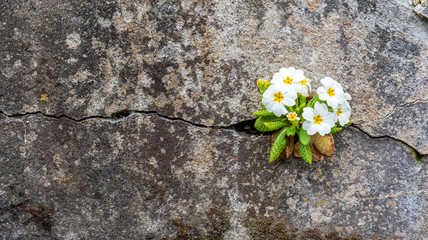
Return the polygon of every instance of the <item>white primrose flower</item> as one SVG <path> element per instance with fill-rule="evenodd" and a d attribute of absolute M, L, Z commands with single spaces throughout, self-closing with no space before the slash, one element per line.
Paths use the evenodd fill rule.
<path fill-rule="evenodd" d="M 282 88 L 276 85 L 270 85 L 267 90 L 263 93 L 262 102 L 265 106 L 268 112 L 273 112 L 276 116 L 281 117 L 279 116 L 289 113 L 286 109 L 285 105 L 290 106 L 291 106 L 295 105 L 295 101 L 297 98 L 297 92 L 293 89 L 288 90 L 290 91 L 286 91 Z"/>
<path fill-rule="evenodd" d="M 337 108 L 338 104 L 341 104 L 345 101 L 344 94 L 343 90 L 340 84 L 329 77 L 327 77 L 323 79 L 322 78 L 321 82 L 323 86 L 320 86 L 317 90 L 318 95 L 319 93 L 319 99 L 327 101 L 327 104 L 333 108 Z"/>
<path fill-rule="evenodd" d="M 297 82 L 293 82 L 293 85 L 297 91 L 297 92 L 302 94 L 303 96 L 308 97 L 309 95 L 309 90 L 311 90 L 310 81 L 309 79 L 305 78 L 303 78 Z"/>
<path fill-rule="evenodd" d="M 291 68 L 281 68 L 279 72 L 275 73 L 271 82 L 272 84 L 277 85 L 283 88 L 287 91 L 290 89 L 294 88 L 298 81 L 304 79 L 303 72 L 302 70 L 297 70 L 293 67 L 289 67 Z"/>
<path fill-rule="evenodd" d="M 290 121 L 297 121 L 295 120 L 299 121 L 300 119 L 295 112 L 289 112 L 287 115 L 287 119 Z"/>
<path fill-rule="evenodd" d="M 309 135 L 313 135 L 318 132 L 322 137 L 326 134 L 330 133 L 331 129 L 335 125 L 334 121 L 334 117 L 333 113 L 329 112 L 327 105 L 322 103 L 316 102 L 314 108 L 308 107 L 304 107 L 302 115 L 305 120 L 302 126 L 304 130 L 306 130 Z"/>
<path fill-rule="evenodd" d="M 292 84 L 295 89 L 298 93 L 300 93 L 306 97 L 309 96 L 308 90 L 310 89 L 310 80 L 306 78 L 305 77 L 303 71 L 304 70 L 295 70 L 292 75 Z"/>
<path fill-rule="evenodd" d="M 340 103 L 336 109 L 334 109 L 334 122 L 340 121 L 339 122 L 342 127 L 343 126 L 348 123 L 350 118 L 351 112 L 351 110 L 348 103 L 345 101 L 347 103 L 341 104 Z"/>

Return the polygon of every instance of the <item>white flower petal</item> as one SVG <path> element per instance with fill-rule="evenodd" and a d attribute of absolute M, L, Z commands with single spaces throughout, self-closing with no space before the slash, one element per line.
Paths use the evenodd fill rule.
<path fill-rule="evenodd" d="M 326 88 L 330 87 L 333 83 L 334 84 L 335 81 L 331 78 L 330 77 L 326 77 L 321 80 L 322 85 Z"/>
<path fill-rule="evenodd" d="M 352 100 L 352 98 L 350 94 L 348 93 L 344 93 L 344 96 L 345 100 Z"/>
<path fill-rule="evenodd" d="M 338 104 L 337 100 L 334 98 L 327 98 L 326 100 L 328 105 L 333 108 L 337 108 Z M 321 97 L 320 98 L 321 100 Z"/>
<path fill-rule="evenodd" d="M 297 69 L 299 70 L 294 71 L 292 75 L 293 81 L 298 82 L 304 79 L 305 77 L 304 78 L 304 74 L 303 70 Z"/>
<path fill-rule="evenodd" d="M 323 114 L 328 112 L 328 108 L 325 104 L 317 102 L 316 102 L 314 107 L 315 111 L 315 113 L 317 113 L 323 115 Z"/>
<path fill-rule="evenodd" d="M 309 135 L 313 135 L 316 134 L 317 131 L 316 124 L 311 124 L 308 129 L 305 129 Z"/>
<path fill-rule="evenodd" d="M 313 122 L 313 117 L 315 116 L 314 111 L 314 109 L 310 107 L 306 107 L 302 109 L 304 110 L 303 111 L 302 115 L 306 120 L 307 121 Z"/>
<path fill-rule="evenodd" d="M 285 106 L 279 103 L 276 103 L 274 107 L 273 105 L 273 113 L 278 117 L 279 117 L 284 114 L 287 113 L 287 109 L 286 111 Z"/>
<path fill-rule="evenodd" d="M 338 120 L 337 112 L 335 111 L 333 115 L 333 122 L 337 122 Z"/>
<path fill-rule="evenodd" d="M 304 130 L 308 130 L 313 124 L 313 123 L 306 120 L 306 121 L 303 122 L 302 127 Z"/>
<path fill-rule="evenodd" d="M 328 114 L 328 115 L 323 117 L 322 115 L 321 118 L 325 121 L 331 122 L 334 123 L 334 114 Z"/>
<path fill-rule="evenodd" d="M 282 81 L 283 77 L 279 72 L 278 72 L 274 74 L 272 79 L 272 83 L 274 81 Z"/>
<path fill-rule="evenodd" d="M 284 97 L 294 99 L 294 100 L 297 99 L 297 92 L 294 88 L 290 88 L 285 94 Z"/>
<path fill-rule="evenodd" d="M 273 101 L 274 97 L 273 93 L 271 92 L 264 92 L 262 100 Z"/>
<path fill-rule="evenodd" d="M 343 105 L 349 108 L 350 109 L 351 108 L 348 102 L 345 100 L 343 103 Z"/>
<path fill-rule="evenodd" d="M 267 106 L 269 104 L 273 101 L 271 100 L 269 100 L 265 97 L 263 97 L 262 100 L 263 105 Z"/>
<path fill-rule="evenodd" d="M 327 109 L 327 111 L 320 113 L 322 118 L 325 119 L 333 119 L 334 114 L 333 112 L 329 112 Z"/>
<path fill-rule="evenodd" d="M 322 125 L 318 125 L 317 128 L 318 131 L 321 136 L 325 136 L 323 135 L 330 133 L 331 129 L 331 127 L 329 125 L 325 124 L 320 124 Z"/>
<path fill-rule="evenodd" d="M 336 89 L 341 88 L 341 85 L 337 82 L 333 80 L 333 83 L 332 81 L 329 87 L 333 89 Z"/>
<path fill-rule="evenodd" d="M 328 98 L 329 100 L 329 98 L 328 94 L 324 93 L 326 94 L 319 94 L 318 96 L 320 100 L 322 100 L 326 101 Z"/>
<path fill-rule="evenodd" d="M 265 103 L 267 104 L 263 103 L 265 106 L 267 111 L 269 112 L 273 112 L 273 109 L 275 105 L 275 102 L 271 101 L 272 102 Z"/>
<path fill-rule="evenodd" d="M 270 96 L 274 97 L 273 96 L 274 90 L 276 90 L 274 86 L 272 85 L 270 86 L 269 86 L 267 90 L 264 92 L 262 96 L 263 96 L 263 98 Z"/>
<path fill-rule="evenodd" d="M 294 106 L 295 104 L 295 100 L 288 98 L 284 98 L 281 103 L 285 104 L 287 106 Z"/>
<path fill-rule="evenodd" d="M 304 96 L 307 97 L 309 96 L 309 88 L 308 87 L 304 87 L 300 93 Z"/>
<path fill-rule="evenodd" d="M 338 119 L 339 117 L 339 122 L 341 126 L 342 126 L 346 125 L 349 121 L 349 117 L 344 114 L 341 114 L 340 118 L 339 116 Z"/>
<path fill-rule="evenodd" d="M 318 87 L 317 92 L 319 95 L 324 94 L 328 93 L 327 92 L 327 91 L 323 86 L 319 86 L 321 87 Z"/>
<path fill-rule="evenodd" d="M 324 120 L 323 123 L 324 123 L 331 128 L 334 127 L 335 123 L 332 118 L 330 119 Z"/>

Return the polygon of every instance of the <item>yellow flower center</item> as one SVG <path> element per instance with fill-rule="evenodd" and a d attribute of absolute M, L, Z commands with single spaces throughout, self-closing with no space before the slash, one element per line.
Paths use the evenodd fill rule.
<path fill-rule="evenodd" d="M 341 108 L 338 108 L 337 110 L 337 114 L 336 112 L 337 116 L 338 116 L 342 115 L 340 114 L 344 112 L 341 111 Z"/>
<path fill-rule="evenodd" d="M 300 84 L 304 86 L 307 86 L 305 85 L 309 82 L 305 79 L 304 79 L 300 81 Z"/>
<path fill-rule="evenodd" d="M 314 123 L 315 124 L 321 125 L 321 122 L 324 121 L 321 117 L 320 114 L 318 115 L 313 117 Z"/>
<path fill-rule="evenodd" d="M 291 80 L 291 78 L 287 76 L 287 78 L 285 79 L 283 79 L 284 84 L 288 84 L 291 85 L 293 80 L 292 78 Z"/>
<path fill-rule="evenodd" d="M 279 103 L 283 100 L 284 97 L 281 92 L 279 92 L 275 94 L 274 92 L 274 100 L 272 101 L 275 101 Z"/>
<path fill-rule="evenodd" d="M 293 121 L 295 121 L 297 116 L 297 114 L 290 112 L 288 118 L 288 120 Z"/>
<path fill-rule="evenodd" d="M 330 89 L 327 90 L 327 94 L 331 97 L 335 96 L 336 94 L 334 92 L 335 89 L 328 88 Z"/>

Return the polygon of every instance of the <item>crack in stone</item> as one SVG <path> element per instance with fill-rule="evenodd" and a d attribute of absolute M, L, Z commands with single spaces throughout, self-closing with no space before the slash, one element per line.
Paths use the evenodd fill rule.
<path fill-rule="evenodd" d="M 217 129 L 232 130 L 237 132 L 246 133 L 252 135 L 264 135 L 267 133 L 262 133 L 257 131 L 254 126 L 255 119 L 242 121 L 237 123 L 226 126 L 219 126 L 213 125 L 211 126 L 198 123 L 195 123 L 185 119 L 177 117 L 173 117 L 161 114 L 155 111 L 148 111 L 126 110 L 122 110 L 118 112 L 113 113 L 111 117 L 101 116 L 96 115 L 92 116 L 88 116 L 78 119 L 63 114 L 59 115 L 52 115 L 41 112 L 41 111 L 16 114 L 7 114 L 1 110 L 0 113 L 6 117 L 11 118 L 19 118 L 32 115 L 35 116 L 40 115 L 47 118 L 60 119 L 64 118 L 75 122 L 79 123 L 93 119 L 99 119 L 99 120 L 112 122 L 114 123 L 123 121 L 130 116 L 134 114 L 141 115 L 156 115 L 161 118 L 171 121 L 179 121 L 184 122 L 196 127 L 204 128 Z"/>
<path fill-rule="evenodd" d="M 134 114 L 143 115 L 155 115 L 161 118 L 171 121 L 177 121 L 184 122 L 193 126 L 203 128 L 217 129 L 230 130 L 241 133 L 245 133 L 251 135 L 270 135 L 270 133 L 262 133 L 257 131 L 254 127 L 255 119 L 242 121 L 228 126 L 208 126 L 203 124 L 190 122 L 191 121 L 176 117 L 169 116 L 160 114 L 155 111 L 141 111 L 127 110 L 123 110 L 112 114 L 112 117 L 98 116 L 87 116 L 80 119 L 76 119 L 65 115 L 51 115 L 44 113 L 40 111 L 18 114 L 7 114 L 2 111 L 0 113 L 1 114 L 9 118 L 18 118 L 30 115 L 40 115 L 49 118 L 59 119 L 64 118 L 78 123 L 93 119 L 100 119 L 104 121 L 115 122 L 119 122 L 123 121 L 130 116 Z M 415 158 L 418 160 L 427 155 L 422 154 L 414 148 L 405 142 L 401 140 L 387 135 L 381 136 L 374 136 L 360 128 L 358 125 L 353 124 L 350 126 L 356 129 L 373 139 L 379 139 L 386 138 L 391 140 L 398 141 L 410 148 L 415 154 Z M 408 103 L 407 105 L 412 103 Z"/>
<path fill-rule="evenodd" d="M 407 143 L 400 139 L 395 138 L 387 135 L 379 136 L 374 136 L 361 128 L 357 125 L 353 124 L 351 124 L 351 126 L 373 139 L 380 139 L 384 138 L 400 142 L 410 148 L 415 154 L 415 158 L 418 160 L 419 160 L 423 157 L 428 155 L 428 154 L 422 154 L 417 150 L 413 147 Z"/>

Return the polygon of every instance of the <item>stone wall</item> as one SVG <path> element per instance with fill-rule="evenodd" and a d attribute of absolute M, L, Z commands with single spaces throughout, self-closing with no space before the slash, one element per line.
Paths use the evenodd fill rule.
<path fill-rule="evenodd" d="M 414 13 L 414 6 L 403 0 L 380 1 L 370 0 L 333 1 L 329 0 L 264 1 L 258 0 L 191 1 L 95 0 L 81 1 L 61 0 L 2 0 L 0 7 L 0 238 L 5 239 L 393 239 L 428 239 L 428 125 L 425 119 L 428 115 L 428 20 Z M 335 155 L 308 166 L 302 159 L 295 158 L 268 164 L 270 135 L 257 133 L 251 126 L 255 117 L 252 112 L 260 109 L 260 99 L 255 80 L 259 78 L 269 79 L 279 68 L 291 66 L 303 69 L 315 90 L 323 76 L 329 76 L 339 81 L 352 96 L 352 126 L 335 135 Z"/>

